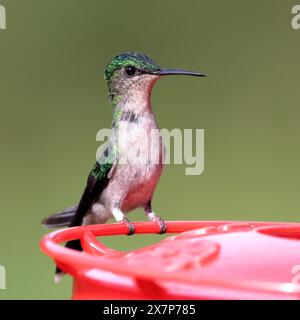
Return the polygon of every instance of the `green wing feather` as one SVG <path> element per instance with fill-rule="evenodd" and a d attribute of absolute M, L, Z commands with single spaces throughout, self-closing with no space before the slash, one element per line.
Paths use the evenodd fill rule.
<path fill-rule="evenodd" d="M 70 227 L 75 226 L 81 225 L 84 217 L 96 200 L 98 200 L 100 195 L 107 185 L 111 176 L 108 175 L 113 166 L 116 162 L 117 156 L 115 149 L 109 144 L 105 150 L 102 155 L 95 164 L 90 173 L 87 180 L 87 184 L 76 211 L 75 215 L 70 224 Z"/>
<path fill-rule="evenodd" d="M 69 226 L 70 227 L 78 226 L 82 225 L 83 219 L 90 209 L 94 203 L 94 202 L 98 200 L 101 193 L 106 187 L 109 181 L 110 175 L 109 176 L 110 171 L 115 163 L 116 163 L 117 155 L 114 148 L 109 143 L 107 147 L 100 158 L 96 163 L 92 169 L 89 175 L 87 180 L 87 184 L 80 201 L 74 216 L 73 217 Z M 66 247 L 69 248 L 81 251 L 82 249 L 80 240 L 76 239 L 67 242 Z M 62 271 L 61 270 L 57 265 L 56 270 L 56 275 Z"/>

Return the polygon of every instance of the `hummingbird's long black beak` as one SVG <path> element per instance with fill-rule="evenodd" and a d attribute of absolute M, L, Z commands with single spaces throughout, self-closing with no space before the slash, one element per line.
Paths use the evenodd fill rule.
<path fill-rule="evenodd" d="M 206 77 L 207 75 L 203 73 L 192 71 L 185 70 L 181 69 L 162 69 L 157 73 L 162 76 L 167 75 L 187 75 L 191 76 Z"/>

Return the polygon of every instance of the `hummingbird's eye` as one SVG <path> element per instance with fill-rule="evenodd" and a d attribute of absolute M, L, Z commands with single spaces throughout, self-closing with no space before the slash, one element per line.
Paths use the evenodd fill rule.
<path fill-rule="evenodd" d="M 136 72 L 136 68 L 133 66 L 128 66 L 125 68 L 125 72 L 127 76 L 133 76 Z"/>

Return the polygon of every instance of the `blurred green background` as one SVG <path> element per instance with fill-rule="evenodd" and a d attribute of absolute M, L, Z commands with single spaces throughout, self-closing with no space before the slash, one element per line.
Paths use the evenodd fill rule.
<path fill-rule="evenodd" d="M 95 160 L 95 152 L 100 143 L 95 140 L 96 132 L 101 128 L 110 127 L 112 110 L 108 102 L 106 84 L 103 79 L 103 71 L 106 64 L 115 54 L 130 50 L 143 51 L 164 67 L 178 67 L 208 72 L 209 78 L 200 80 L 188 77 L 169 77 L 158 81 L 153 93 L 153 104 L 160 128 L 205 128 L 205 172 L 199 176 L 185 176 L 184 165 L 167 165 L 154 198 L 154 209 L 165 219 L 217 219 L 300 221 L 300 179 L 299 74 L 300 30 L 296 31 L 291 28 L 291 8 L 297 1 L 278 0 L 256 1 L 229 0 L 225 1 L 167 1 L 33 0 L 0 0 L 7 10 L 7 30 L 0 30 L 1 172 L 1 184 L 0 263 L 7 268 L 7 290 L 0 290 L 0 299 L 69 299 L 71 292 L 71 278 L 66 278 L 58 286 L 53 283 L 54 264 L 39 250 L 39 241 L 47 231 L 39 224 L 43 217 L 76 203 L 84 187 L 87 175 Z M 120 249 L 134 248 L 160 240 L 159 235 L 109 238 L 104 239 L 105 243 Z M 131 220 L 144 220 L 142 213 L 133 213 Z"/>

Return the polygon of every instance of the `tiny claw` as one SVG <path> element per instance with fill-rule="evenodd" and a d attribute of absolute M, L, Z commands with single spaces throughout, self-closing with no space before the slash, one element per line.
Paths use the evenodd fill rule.
<path fill-rule="evenodd" d="M 128 231 L 127 235 L 133 235 L 135 232 L 135 226 L 127 219 L 129 218 L 124 217 L 122 221 L 121 222 L 126 224 L 128 228 Z"/>
<path fill-rule="evenodd" d="M 159 230 L 158 234 L 162 234 L 166 233 L 167 229 L 167 227 L 165 221 L 161 218 L 157 216 L 156 216 L 153 221 L 156 221 L 158 224 L 160 228 L 160 232 Z"/>

